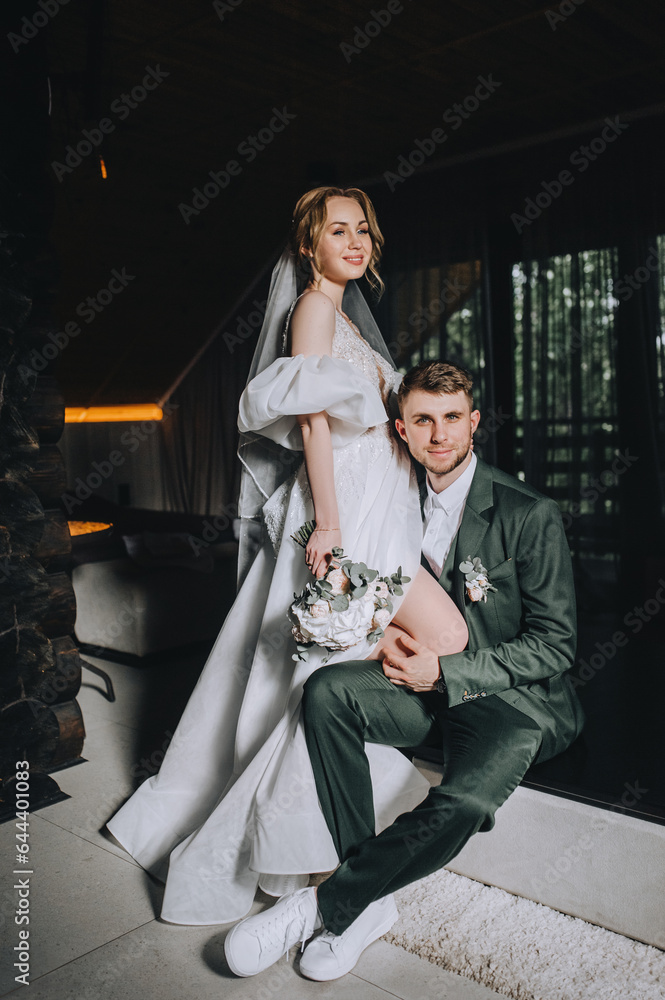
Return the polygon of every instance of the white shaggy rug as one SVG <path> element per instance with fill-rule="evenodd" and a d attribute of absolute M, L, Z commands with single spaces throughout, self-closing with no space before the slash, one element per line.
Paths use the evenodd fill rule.
<path fill-rule="evenodd" d="M 657 949 L 503 891 L 442 870 L 396 893 L 400 919 L 385 937 L 410 952 L 516 1000 L 660 1000 L 665 997 L 665 954 Z"/>

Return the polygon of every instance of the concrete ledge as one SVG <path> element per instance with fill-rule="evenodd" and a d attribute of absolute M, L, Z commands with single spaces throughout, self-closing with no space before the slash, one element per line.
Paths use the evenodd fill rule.
<path fill-rule="evenodd" d="M 625 815 L 520 786 L 497 812 L 495 826 L 490 832 L 475 835 L 447 868 L 454 872 L 532 900 L 659 948 L 665 949 L 665 827 Z M 433 785 L 440 782 L 440 772 L 430 762 L 414 761 Z"/>

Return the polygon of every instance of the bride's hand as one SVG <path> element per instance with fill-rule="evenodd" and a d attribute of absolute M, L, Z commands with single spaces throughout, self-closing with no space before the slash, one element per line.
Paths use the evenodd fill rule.
<path fill-rule="evenodd" d="M 314 576 L 319 578 L 324 575 L 332 559 L 332 548 L 341 547 L 341 531 L 337 528 L 326 529 L 317 527 L 309 538 L 305 554 L 305 561 Z"/>

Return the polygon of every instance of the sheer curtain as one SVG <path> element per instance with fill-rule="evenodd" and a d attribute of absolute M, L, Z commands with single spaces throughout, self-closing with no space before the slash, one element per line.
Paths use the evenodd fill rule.
<path fill-rule="evenodd" d="M 613 294 L 617 271 L 617 249 L 603 248 L 515 264 L 513 268 L 514 299 L 516 456 L 517 474 L 561 503 L 574 559 L 591 558 L 614 562 L 618 556 L 619 476 L 627 470 L 615 459 L 619 442 L 616 379 L 616 336 L 615 311 L 618 301 Z"/>

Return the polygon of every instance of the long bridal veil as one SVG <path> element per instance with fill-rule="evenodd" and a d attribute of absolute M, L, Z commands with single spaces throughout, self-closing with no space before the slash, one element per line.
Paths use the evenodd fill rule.
<path fill-rule="evenodd" d="M 240 431 L 238 455 L 242 468 L 238 508 L 240 523 L 238 567 L 238 587 L 244 582 L 252 562 L 263 540 L 261 511 L 266 502 L 293 473 L 302 460 L 302 452 L 292 452 L 261 434 Z M 286 322 L 290 309 L 310 277 L 297 264 L 294 254 L 287 248 L 283 251 L 272 273 L 264 320 L 260 331 L 247 380 L 247 385 L 285 352 Z M 349 281 L 345 290 L 343 302 L 344 308 L 372 348 L 394 366 L 385 342 L 363 295 L 355 281 Z"/>

